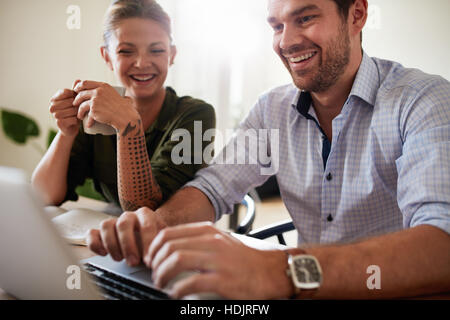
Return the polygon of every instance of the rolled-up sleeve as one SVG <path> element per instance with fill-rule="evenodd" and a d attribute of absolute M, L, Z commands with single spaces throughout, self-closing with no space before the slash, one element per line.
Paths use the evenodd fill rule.
<path fill-rule="evenodd" d="M 398 173 L 398 188 L 397 193 L 398 203 L 404 217 L 404 227 L 407 228 L 422 225 L 432 225 L 450 234 L 450 84 L 444 80 L 435 80 L 418 92 L 414 98 L 405 110 L 401 125 L 402 135 L 404 141 L 402 155 L 396 162 Z"/>

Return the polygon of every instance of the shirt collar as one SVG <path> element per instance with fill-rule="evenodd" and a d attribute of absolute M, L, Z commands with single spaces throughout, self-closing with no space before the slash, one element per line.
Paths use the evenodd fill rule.
<path fill-rule="evenodd" d="M 372 106 L 375 104 L 377 94 L 380 84 L 378 69 L 374 61 L 363 51 L 363 57 L 354 82 L 349 97 L 356 96 L 365 101 Z M 293 100 L 292 105 L 299 113 L 305 117 L 308 113 L 311 105 L 312 99 L 309 92 L 298 90 Z"/>
<path fill-rule="evenodd" d="M 349 97 L 355 96 L 360 98 L 372 106 L 374 106 L 380 85 L 380 81 L 378 69 L 373 59 L 372 59 L 363 51 L 363 56 L 361 64 L 358 71 L 351 91 Z"/>

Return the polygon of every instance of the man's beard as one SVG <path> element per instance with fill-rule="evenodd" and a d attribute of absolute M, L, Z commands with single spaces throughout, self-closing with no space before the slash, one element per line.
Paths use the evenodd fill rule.
<path fill-rule="evenodd" d="M 326 57 L 321 56 L 319 67 L 316 73 L 315 73 L 310 81 L 305 80 L 305 76 L 308 72 L 305 74 L 301 72 L 290 71 L 294 82 L 299 89 L 309 92 L 313 92 L 317 93 L 326 91 L 336 83 L 344 72 L 350 61 L 350 41 L 348 33 L 345 27 L 346 23 L 343 23 L 340 28 L 338 36 L 330 40 L 326 48 Z"/>

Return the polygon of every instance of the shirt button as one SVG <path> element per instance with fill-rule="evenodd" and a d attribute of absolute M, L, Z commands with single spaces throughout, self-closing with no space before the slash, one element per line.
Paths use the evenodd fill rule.
<path fill-rule="evenodd" d="M 330 222 L 334 221 L 333 220 L 333 218 L 331 214 L 327 217 L 327 221 Z"/>
<path fill-rule="evenodd" d="M 331 181 L 332 179 L 333 178 L 331 173 L 327 173 L 329 174 L 326 176 L 327 181 Z"/>

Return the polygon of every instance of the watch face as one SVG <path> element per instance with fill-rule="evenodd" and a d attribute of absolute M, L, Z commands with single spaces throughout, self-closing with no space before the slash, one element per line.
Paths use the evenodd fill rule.
<path fill-rule="evenodd" d="M 293 257 L 292 270 L 294 274 L 294 280 L 297 287 L 305 289 L 309 289 L 318 288 L 320 285 L 322 277 L 322 273 L 319 265 L 317 261 L 314 257 L 310 256 L 301 256 Z"/>

